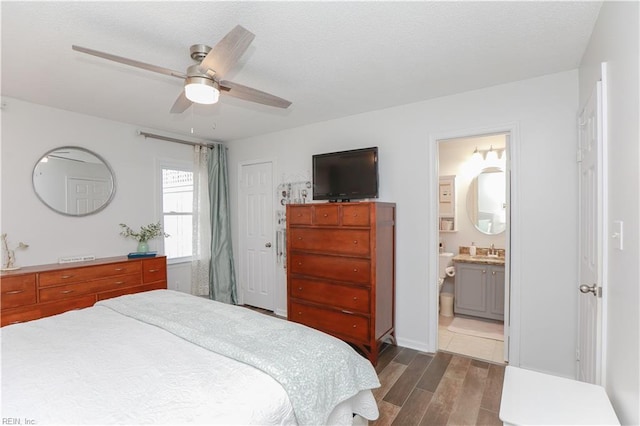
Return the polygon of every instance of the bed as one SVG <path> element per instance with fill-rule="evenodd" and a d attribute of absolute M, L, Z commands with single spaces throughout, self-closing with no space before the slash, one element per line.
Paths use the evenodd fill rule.
<path fill-rule="evenodd" d="M 299 324 L 264 315 L 242 307 L 232 306 L 168 290 L 157 290 L 104 300 L 92 307 L 2 328 L 2 417 L 22 420 L 21 424 L 291 424 L 351 424 L 354 413 L 370 421 L 377 418 L 379 412 L 371 391 L 380 385 L 372 365 L 342 341 Z"/>

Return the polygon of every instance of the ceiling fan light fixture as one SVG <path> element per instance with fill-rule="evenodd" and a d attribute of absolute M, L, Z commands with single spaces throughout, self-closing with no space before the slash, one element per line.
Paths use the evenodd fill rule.
<path fill-rule="evenodd" d="M 186 98 L 195 103 L 202 104 L 214 104 L 218 102 L 220 93 L 214 81 L 208 78 L 193 76 L 195 77 L 187 77 L 184 90 Z"/>

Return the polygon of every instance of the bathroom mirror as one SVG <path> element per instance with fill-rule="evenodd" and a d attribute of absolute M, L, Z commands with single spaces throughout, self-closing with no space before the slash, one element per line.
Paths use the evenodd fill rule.
<path fill-rule="evenodd" d="M 34 190 L 39 199 L 51 209 L 61 214 L 71 216 L 84 216 L 93 214 L 105 208 L 112 199 L 115 193 L 115 178 L 112 170 L 105 160 L 95 153 L 80 147 L 66 146 L 54 149 L 44 154 L 34 166 L 32 178 Z"/>
<path fill-rule="evenodd" d="M 506 228 L 506 177 L 503 169 L 496 167 L 490 167 L 482 170 L 472 181 L 469 187 L 467 198 L 467 210 L 470 220 L 479 231 L 485 234 L 494 235 L 504 232 Z"/>

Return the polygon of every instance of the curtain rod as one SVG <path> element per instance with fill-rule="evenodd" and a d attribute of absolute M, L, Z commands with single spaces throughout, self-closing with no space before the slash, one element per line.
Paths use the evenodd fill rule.
<path fill-rule="evenodd" d="M 183 144 L 195 146 L 199 146 L 212 147 L 218 145 L 223 145 L 216 142 L 211 142 L 207 143 L 203 142 L 196 142 L 188 141 L 171 137 L 160 135 L 155 134 L 142 131 L 138 131 L 138 135 L 144 136 L 146 138 L 152 138 L 160 140 Z"/>

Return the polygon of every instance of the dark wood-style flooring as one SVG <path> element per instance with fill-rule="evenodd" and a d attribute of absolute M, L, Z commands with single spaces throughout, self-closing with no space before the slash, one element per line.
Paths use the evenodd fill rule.
<path fill-rule="evenodd" d="M 373 392 L 378 404 L 380 415 L 378 420 L 369 424 L 378 426 L 385 425 L 503 425 L 498 418 L 505 367 L 449 353 L 439 352 L 434 355 L 396 346 L 386 346 L 380 355 L 376 370 L 382 386 Z"/>
<path fill-rule="evenodd" d="M 374 422 L 368 422 L 370 426 L 485 425 L 503 426 L 498 416 L 500 405 L 505 366 L 486 362 L 446 352 L 439 352 L 433 355 L 406 348 L 385 344 L 380 353 L 376 370 L 381 384 L 380 388 L 373 390 L 380 412 L 379 418 Z M 247 307 L 267 315 L 276 316 L 273 312 L 245 305 Z"/>

